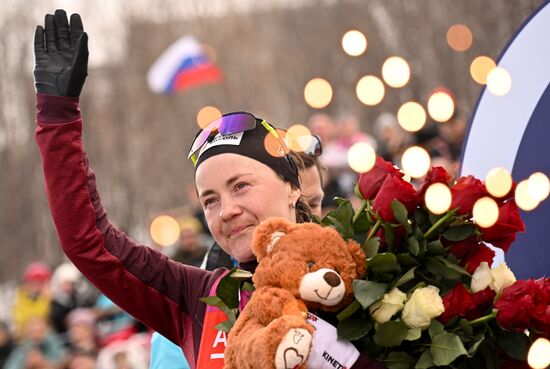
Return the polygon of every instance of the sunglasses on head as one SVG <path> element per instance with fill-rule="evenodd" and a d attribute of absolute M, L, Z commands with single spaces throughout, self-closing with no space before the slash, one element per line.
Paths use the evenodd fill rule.
<path fill-rule="evenodd" d="M 188 159 L 191 159 L 195 165 L 198 159 L 198 154 L 200 150 L 213 134 L 229 135 L 243 132 L 254 129 L 256 126 L 256 117 L 250 113 L 244 112 L 232 112 L 224 115 L 211 122 L 203 129 L 199 133 L 194 140 L 188 155 Z"/>
<path fill-rule="evenodd" d="M 320 139 L 317 135 L 304 135 L 292 137 L 287 137 L 286 130 L 280 130 L 283 131 L 283 140 L 287 145 L 289 147 L 295 151 L 300 152 L 313 157 L 319 157 L 322 153 L 322 145 Z"/>
<path fill-rule="evenodd" d="M 188 154 L 188 159 L 192 160 L 193 164 L 196 164 L 201 149 L 209 140 L 209 138 L 218 133 L 222 135 L 228 135 L 245 132 L 254 129 L 260 120 L 250 113 L 246 112 L 232 112 L 224 115 L 209 123 L 195 138 Z M 321 143 L 319 137 L 313 135 L 307 137 L 308 142 L 299 147 L 307 147 L 302 151 L 308 155 L 317 156 L 321 155 L 322 151 Z M 287 131 L 276 129 L 265 120 L 261 120 L 262 125 L 279 140 L 282 138 L 287 148 L 289 146 L 284 138 L 279 136 L 280 131 L 285 135 Z M 299 136 L 300 145 L 306 136 Z"/>

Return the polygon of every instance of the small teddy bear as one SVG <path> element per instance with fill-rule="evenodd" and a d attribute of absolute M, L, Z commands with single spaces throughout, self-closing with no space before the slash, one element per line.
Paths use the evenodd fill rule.
<path fill-rule="evenodd" d="M 365 276 L 365 255 L 358 244 L 352 240 L 345 241 L 336 230 L 313 223 L 293 224 L 282 218 L 273 218 L 263 222 L 256 228 L 252 242 L 252 249 L 259 263 L 252 279 L 256 289 L 230 333 L 225 354 L 225 369 L 268 368 L 283 369 L 304 368 L 310 352 L 314 328 L 306 322 L 308 309 L 332 312 L 340 311 L 353 301 L 352 281 Z"/>

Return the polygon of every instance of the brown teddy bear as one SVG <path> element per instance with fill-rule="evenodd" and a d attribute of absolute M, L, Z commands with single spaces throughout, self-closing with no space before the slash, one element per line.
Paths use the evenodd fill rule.
<path fill-rule="evenodd" d="M 252 249 L 258 260 L 259 264 L 253 276 L 253 281 L 256 289 L 230 333 L 225 354 L 225 369 L 268 368 L 284 369 L 291 368 L 304 368 L 310 351 L 313 331 L 313 327 L 306 322 L 308 308 L 332 312 L 341 310 L 353 301 L 352 281 L 365 276 L 365 255 L 358 244 L 352 240 L 345 241 L 334 229 L 313 223 L 293 224 L 282 218 L 272 218 L 260 224 L 255 231 L 252 243 Z"/>

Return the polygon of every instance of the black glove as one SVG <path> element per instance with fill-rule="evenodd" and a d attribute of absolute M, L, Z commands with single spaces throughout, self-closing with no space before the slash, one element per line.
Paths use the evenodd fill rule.
<path fill-rule="evenodd" d="M 36 29 L 34 38 L 35 60 L 34 74 L 36 91 L 43 94 L 50 95 L 78 97 L 86 80 L 88 58 L 87 35 L 84 31 L 81 19 L 78 14 L 72 14 L 69 25 L 66 14 L 64 10 L 56 10 L 55 15 L 47 14 L 45 18 L 45 28 L 39 25 Z"/>

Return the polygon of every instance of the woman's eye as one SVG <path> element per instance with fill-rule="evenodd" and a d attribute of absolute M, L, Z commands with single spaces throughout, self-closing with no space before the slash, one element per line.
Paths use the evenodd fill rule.
<path fill-rule="evenodd" d="M 207 208 L 216 202 L 216 199 L 214 198 L 210 198 L 206 199 L 203 203 L 203 207 L 206 208 Z"/>
<path fill-rule="evenodd" d="M 248 186 L 248 184 L 243 182 L 239 183 L 235 185 L 235 190 L 237 191 L 241 190 L 246 187 Z"/>

